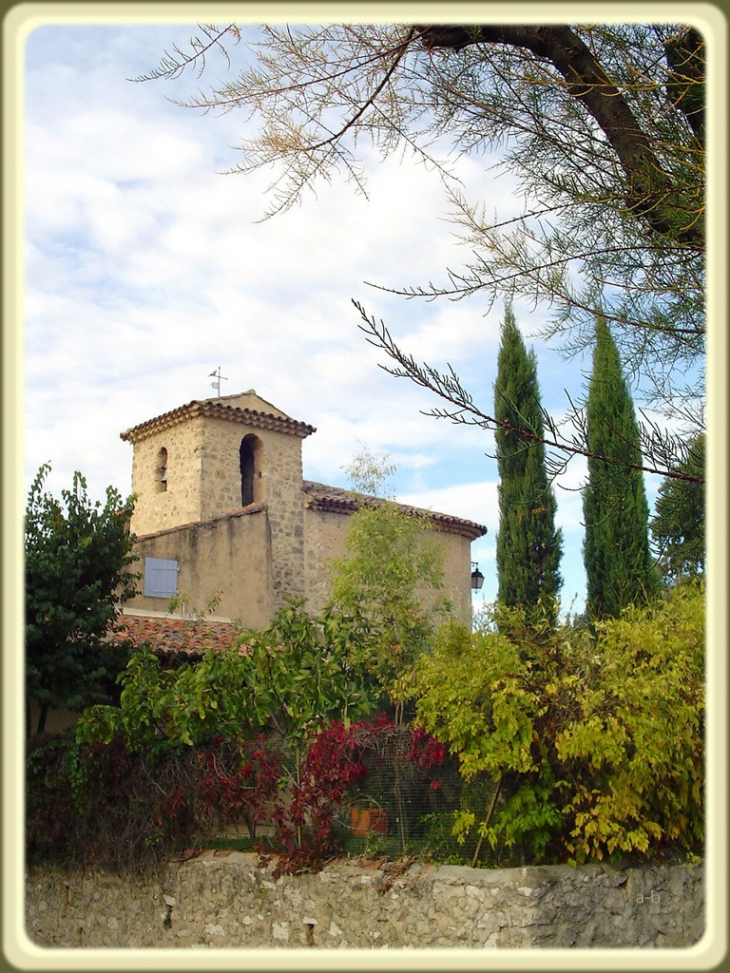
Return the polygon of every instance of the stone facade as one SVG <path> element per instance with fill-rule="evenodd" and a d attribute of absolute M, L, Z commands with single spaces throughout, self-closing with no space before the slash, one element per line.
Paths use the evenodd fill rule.
<path fill-rule="evenodd" d="M 271 537 L 265 509 L 259 505 L 253 505 L 235 515 L 204 521 L 150 534 L 137 540 L 136 550 L 142 559 L 148 556 L 175 560 L 179 562 L 178 591 L 185 597 L 179 608 L 182 613 L 203 612 L 209 604 L 215 604 L 214 616 L 229 619 L 245 618 L 246 626 L 253 628 L 265 628 L 272 614 L 273 600 Z M 127 607 L 134 610 L 159 611 L 161 599 L 139 595 Z M 242 585 L 233 582 L 241 578 Z M 245 598 L 240 590 L 245 586 Z"/>
<path fill-rule="evenodd" d="M 307 541 L 305 555 L 306 596 L 310 605 L 321 606 L 327 601 L 332 576 L 331 560 L 344 557 L 348 515 L 342 512 L 307 506 L 304 511 L 305 535 Z M 439 594 L 448 598 L 454 604 L 456 615 L 469 627 L 471 622 L 471 536 L 434 530 L 431 534 L 432 538 L 442 548 L 444 585 Z M 424 601 L 428 602 L 429 592 L 424 592 Z"/>
<path fill-rule="evenodd" d="M 142 534 L 203 519 L 200 489 L 203 466 L 202 447 L 202 419 L 192 419 L 188 422 L 166 429 L 163 433 L 135 440 L 132 468 L 132 485 L 137 497 L 132 527 L 135 532 Z"/>
<path fill-rule="evenodd" d="M 28 878 L 26 890 L 26 932 L 32 943 L 49 948 L 236 948 L 399 949 L 468 948 L 663 949 L 674 951 L 699 943 L 705 930 L 704 872 L 701 866 L 667 865 L 624 867 L 605 865 L 484 869 L 404 863 L 333 862 L 318 873 L 273 877 L 273 864 L 261 869 L 256 855 L 228 851 L 169 866 L 156 878 L 130 879 L 91 874 L 64 876 L 56 872 L 34 871 Z"/>
<path fill-rule="evenodd" d="M 195 401 L 125 431 L 121 437 L 133 445 L 132 490 L 138 497 L 131 525 L 144 568 L 147 558 L 158 558 L 177 566 L 177 589 L 192 610 L 202 612 L 215 600 L 217 616 L 241 621 L 245 627 L 263 628 L 287 598 L 306 597 L 310 611 L 319 611 L 329 596 L 331 559 L 344 555 L 348 516 L 358 507 L 351 493 L 303 480 L 301 441 L 317 430 L 288 416 L 252 391 L 236 395 Z M 444 514 L 428 513 L 444 555 L 445 590 L 464 625 L 471 623 L 471 541 L 486 531 L 480 525 Z M 170 594 L 143 593 L 127 604 L 127 610 L 165 613 Z"/>

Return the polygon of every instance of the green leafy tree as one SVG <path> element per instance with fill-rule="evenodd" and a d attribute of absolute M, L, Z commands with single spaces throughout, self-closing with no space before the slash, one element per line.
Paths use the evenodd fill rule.
<path fill-rule="evenodd" d="M 655 509 L 655 515 L 650 524 L 654 547 L 658 557 L 658 566 L 665 584 L 672 585 L 703 575 L 705 567 L 705 489 L 703 483 L 691 480 L 666 479 L 660 487 Z M 705 461 L 705 436 L 701 435 L 693 443 L 684 470 L 691 474 L 704 473 Z"/>
<path fill-rule="evenodd" d="M 605 320 L 597 319 L 596 340 L 586 413 L 588 457 L 588 483 L 584 489 L 583 504 L 585 528 L 584 559 L 587 576 L 587 608 L 592 617 L 615 616 L 627 605 L 645 603 L 656 591 L 656 579 L 649 545 L 648 530 L 649 513 L 642 474 L 639 436 L 632 399 L 622 371 L 617 349 Z"/>
<path fill-rule="evenodd" d="M 319 617 L 312 617 L 304 609 L 302 601 L 294 601 L 282 610 L 264 633 L 248 632 L 241 636 L 244 679 L 252 709 L 254 725 L 272 726 L 278 735 L 300 747 L 335 719 L 347 725 L 371 713 L 374 701 L 362 672 L 355 663 L 363 635 L 355 619 L 342 612 L 327 607 Z"/>
<path fill-rule="evenodd" d="M 347 555 L 333 562 L 332 605 L 357 619 L 366 636 L 361 646 L 358 661 L 382 693 L 386 694 L 395 707 L 397 722 L 403 721 L 403 680 L 407 675 L 414 660 L 427 649 L 436 617 L 449 609 L 449 601 L 440 596 L 442 585 L 442 548 L 431 534 L 427 515 L 405 509 L 391 500 L 355 494 L 361 501 L 360 507 L 350 518 L 345 544 Z M 387 477 L 394 469 L 364 450 L 348 470 L 355 485 L 384 490 Z"/>
<path fill-rule="evenodd" d="M 498 579 L 498 599 L 501 604 L 529 609 L 542 603 L 545 609 L 552 605 L 556 612 L 561 579 L 558 568 L 561 554 L 561 533 L 555 527 L 556 501 L 545 467 L 543 442 L 544 426 L 534 353 L 528 353 L 510 308 L 505 315 L 495 388 L 495 417 L 506 425 L 496 430 L 496 451 L 500 481 L 498 489 L 500 521 L 496 544 Z"/>
<path fill-rule="evenodd" d="M 187 68 L 204 70 L 221 54 L 226 69 L 239 54 L 239 72 L 182 102 L 193 108 L 226 113 L 238 109 L 256 123 L 239 143 L 242 159 L 232 172 L 275 169 L 270 214 L 288 209 L 318 180 L 342 171 L 358 190 L 366 191 L 360 148 L 369 139 L 384 158 L 401 148 L 433 167 L 444 179 L 455 220 L 474 258 L 465 268 L 449 271 L 445 283 L 387 288 L 407 296 L 460 298 L 477 292 L 487 299 L 543 301 L 550 315 L 545 333 L 561 335 L 567 355 L 590 346 L 595 316 L 604 313 L 614 329 L 625 361 L 641 372 L 649 399 L 698 430 L 703 424 L 705 331 L 705 117 L 706 45 L 701 30 L 691 24 L 591 23 L 587 24 L 338 24 L 307 26 L 202 27 L 187 53 L 179 49 L 165 55 L 158 68 L 138 80 L 178 77 Z M 519 215 L 499 213 L 467 199 L 445 160 L 447 153 L 474 155 L 494 149 L 496 167 L 517 177 L 526 205 Z M 452 404 L 447 416 L 494 427 L 494 421 L 457 382 L 407 358 L 389 336 L 365 317 L 368 338 L 393 358 L 405 373 Z M 667 476 L 686 456 L 681 438 L 657 427 L 645 430 L 644 451 L 649 467 Z M 546 438 L 560 457 L 586 451 L 578 428 L 575 434 L 551 429 Z"/>
<path fill-rule="evenodd" d="M 134 595 L 138 575 L 129 569 L 137 557 L 133 554 L 134 536 L 128 531 L 135 498 L 123 499 L 116 489 L 107 487 L 105 505 L 89 500 L 85 478 L 76 471 L 71 489 L 63 490 L 60 502 L 43 489 L 51 465 L 42 465 L 29 491 L 25 520 L 25 630 L 26 694 L 41 707 L 36 732 L 43 732 L 49 708 L 78 711 L 91 704 L 110 700 L 118 672 L 125 666 L 129 656 L 121 644 L 108 640 L 122 602 Z"/>
<path fill-rule="evenodd" d="M 174 669 L 165 668 L 151 646 L 134 653 L 119 678 L 123 687 L 119 706 L 99 705 L 89 707 L 78 721 L 76 731 L 78 741 L 108 743 L 120 733 L 131 749 L 158 739 L 194 746 L 219 736 L 232 741 L 246 741 L 259 732 L 276 733 L 279 738 L 299 748 L 334 718 L 348 723 L 370 713 L 373 703 L 361 674 L 352 663 L 359 632 L 345 617 L 329 610 L 320 617 L 311 617 L 298 602 L 292 602 L 279 612 L 265 631 L 244 631 L 239 638 L 239 651 L 208 651 L 199 663 L 185 663 Z"/>

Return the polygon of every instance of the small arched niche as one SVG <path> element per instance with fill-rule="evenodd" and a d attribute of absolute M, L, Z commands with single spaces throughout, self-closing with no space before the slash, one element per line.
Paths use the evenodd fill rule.
<path fill-rule="evenodd" d="M 161 447 L 157 454 L 156 476 L 157 492 L 165 492 L 167 488 L 168 455 L 165 447 Z"/>
<path fill-rule="evenodd" d="M 262 500 L 262 491 L 261 487 L 263 448 L 261 440 L 255 434 L 248 434 L 241 441 L 239 452 L 240 457 L 241 495 L 242 507 Z"/>

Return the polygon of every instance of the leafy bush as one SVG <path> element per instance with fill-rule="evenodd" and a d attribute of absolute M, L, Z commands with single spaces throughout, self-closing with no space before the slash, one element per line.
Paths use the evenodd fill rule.
<path fill-rule="evenodd" d="M 247 823 L 251 837 L 256 837 L 256 824 L 269 820 L 282 805 L 281 785 L 283 770 L 279 752 L 258 740 L 243 744 L 217 739 L 192 747 L 160 740 L 130 750 L 121 736 L 108 743 L 78 744 L 68 735 L 34 739 L 27 761 L 27 856 L 29 864 L 52 863 L 69 869 L 93 867 L 116 873 L 145 871 L 160 863 L 208 844 L 229 824 Z"/>
<path fill-rule="evenodd" d="M 681 586 L 651 606 L 583 629 L 567 623 L 556 630 L 551 612 L 541 620 L 515 609 L 501 609 L 474 634 L 451 622 L 439 630 L 432 654 L 423 654 L 402 684 L 412 694 L 416 720 L 407 726 L 399 699 L 394 713 L 371 716 L 373 700 L 355 663 L 360 631 L 334 612 L 314 620 L 294 603 L 263 633 L 248 633 L 240 653 L 210 653 L 198 664 L 165 671 L 151 652 L 135 653 L 124 675 L 120 707 L 93 707 L 78 721 L 76 736 L 34 740 L 28 755 L 28 858 L 120 869 L 141 868 L 211 839 L 227 823 L 245 823 L 253 840 L 260 822 L 275 823 L 280 870 L 312 869 L 338 851 L 338 815 L 350 800 L 373 800 L 387 811 L 402 853 L 415 839 L 455 860 L 468 855 L 475 864 L 486 847 L 498 863 L 599 860 L 623 852 L 649 857 L 670 844 L 692 849 L 703 840 L 704 728 L 704 591 L 700 585 Z M 452 842 L 444 842 L 442 815 L 459 808 L 450 820 Z"/>
<path fill-rule="evenodd" d="M 109 743 L 79 744 L 69 735 L 33 737 L 27 757 L 26 796 L 26 854 L 29 865 L 51 862 L 64 868 L 91 867 L 114 872 L 142 872 L 184 850 L 201 832 L 201 819 L 193 811 L 194 780 L 198 773 L 194 754 L 175 747 L 148 747 L 143 751 L 131 752 L 120 738 Z"/>
<path fill-rule="evenodd" d="M 480 815 L 470 808 L 456 817 L 455 832 L 466 836 L 473 829 L 493 847 L 521 843 L 532 860 L 585 861 L 618 852 L 650 855 L 670 843 L 690 848 L 703 840 L 704 730 L 704 590 L 698 585 L 675 590 L 670 596 L 642 610 L 631 609 L 596 626 L 594 633 L 565 626 L 553 632 L 547 618 L 537 625 L 518 610 L 499 610 L 493 625 L 472 635 L 454 624 L 442 628 L 434 653 L 419 660 L 414 687 L 419 721 L 458 756 L 464 781 L 472 782 L 486 776 L 496 784 Z"/>
<path fill-rule="evenodd" d="M 184 663 L 176 669 L 166 669 L 149 647 L 136 651 L 119 679 L 123 687 L 119 707 L 91 706 L 77 722 L 77 740 L 109 742 L 121 733 L 132 749 L 161 737 L 191 746 L 218 737 L 243 743 L 261 732 L 276 732 L 280 738 L 301 745 L 333 719 L 354 720 L 371 713 L 373 702 L 360 671 L 351 663 L 359 633 L 344 616 L 331 610 L 318 617 L 311 617 L 297 600 L 279 612 L 264 632 L 247 631 L 239 636 L 239 652 L 209 651 L 199 663 Z"/>
<path fill-rule="evenodd" d="M 233 744 L 219 739 L 214 740 L 198 757 L 203 773 L 198 787 L 202 802 L 217 818 L 219 827 L 226 822 L 244 822 L 253 841 L 256 837 L 257 825 L 266 820 L 267 806 L 276 799 L 278 785 L 282 772 L 280 754 L 265 746 L 265 737 L 248 745 Z"/>
<path fill-rule="evenodd" d="M 577 777 L 570 808 L 573 826 L 567 848 L 579 858 L 601 857 L 601 849 L 644 852 L 676 841 L 689 849 L 704 838 L 704 598 L 701 584 L 675 590 L 667 599 L 647 611 L 628 610 L 620 618 L 597 626 L 591 678 L 579 696 L 581 709 L 556 737 L 557 756 Z"/>
<path fill-rule="evenodd" d="M 178 783 L 166 792 L 158 818 L 181 821 L 192 814 L 190 831 L 205 831 L 210 817 L 244 820 L 252 839 L 261 820 L 277 823 L 276 847 L 283 856 L 281 867 L 309 867 L 335 850 L 334 815 L 348 788 L 369 771 L 360 763 L 360 752 L 371 751 L 391 721 L 385 718 L 364 724 L 383 688 L 369 678 L 362 662 L 362 644 L 369 632 L 343 610 L 328 609 L 317 619 L 307 613 L 300 602 L 293 602 L 277 615 L 266 631 L 241 633 L 239 652 L 208 652 L 201 662 L 166 670 L 150 648 L 135 652 L 120 679 L 123 686 L 119 707 L 97 706 L 89 708 L 76 723 L 78 744 L 119 745 L 121 740 L 130 752 L 142 754 L 155 747 L 192 748 L 198 751 L 202 778 Z M 401 724 L 402 752 L 390 754 L 396 768 L 394 783 L 400 813 L 394 815 L 404 828 L 403 797 L 406 765 L 418 766 L 421 778 L 444 748 Z"/>
<path fill-rule="evenodd" d="M 160 736 L 130 749 L 122 735 L 108 742 L 78 743 L 69 735 L 35 740 L 28 756 L 28 861 L 51 862 L 67 867 L 95 867 L 113 872 L 142 871 L 191 848 L 207 845 L 228 826 L 244 823 L 255 843 L 258 824 L 276 825 L 275 835 L 252 846 L 277 854 L 279 873 L 315 869 L 340 849 L 336 825 L 342 808 L 358 798 L 357 783 L 368 776 L 379 758 L 411 768 L 411 773 L 402 772 L 402 788 L 418 778 L 422 787 L 439 783 L 437 773 L 443 758 L 443 747 L 417 727 L 413 732 L 380 714 L 370 722 L 346 723 L 335 721 L 312 737 L 304 750 L 260 735 L 249 741 L 231 741 L 219 737 L 192 747 Z"/>

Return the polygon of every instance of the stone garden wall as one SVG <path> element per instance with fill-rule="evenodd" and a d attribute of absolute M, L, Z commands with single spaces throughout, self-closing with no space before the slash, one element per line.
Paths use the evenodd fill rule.
<path fill-rule="evenodd" d="M 261 869 L 256 855 L 220 851 L 167 867 L 153 879 L 124 880 L 104 875 L 65 876 L 56 872 L 33 871 L 27 879 L 26 932 L 35 945 L 46 947 L 184 947 L 239 948 L 262 947 L 337 949 L 351 947 L 437 947 L 682 948 L 698 942 L 704 931 L 703 867 L 699 866 L 664 865 L 624 868 L 606 865 L 480 869 L 407 863 L 334 862 L 318 873 L 273 877 L 273 864 Z"/>

